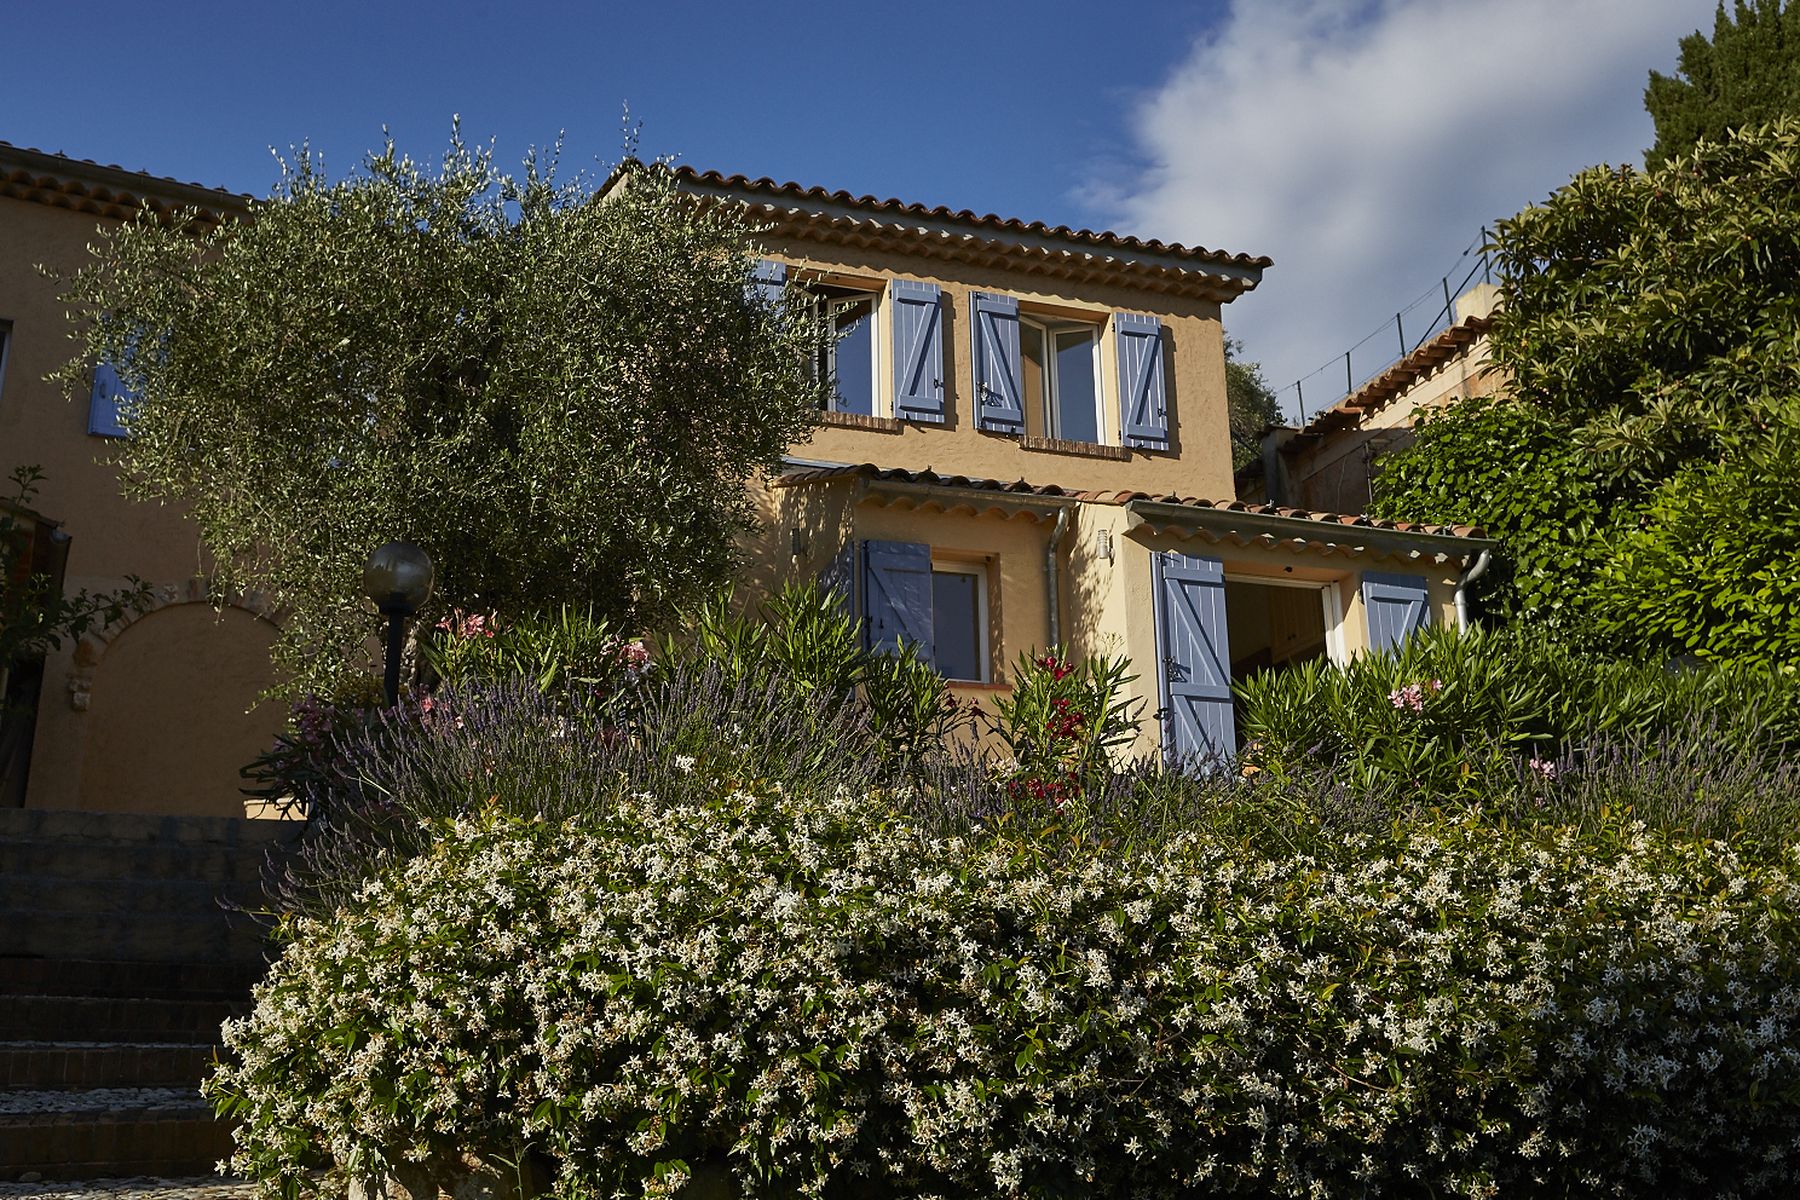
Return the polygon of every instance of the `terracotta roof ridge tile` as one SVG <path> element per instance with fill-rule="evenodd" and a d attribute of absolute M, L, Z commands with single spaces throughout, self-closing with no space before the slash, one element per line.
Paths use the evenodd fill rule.
<path fill-rule="evenodd" d="M 986 229 L 1029 234 L 1091 246 L 1104 246 L 1261 270 L 1273 265 L 1269 256 L 1210 249 L 1206 247 L 1062 225 L 1055 226 L 991 213 L 979 214 L 969 209 L 954 210 L 942 205 L 933 206 L 867 194 L 857 196 L 845 190 L 832 190 L 764 176 L 753 179 L 740 173 L 729 174 L 679 165 L 667 167 L 676 179 L 709 187 L 839 204 L 862 210 L 931 218 Z"/>

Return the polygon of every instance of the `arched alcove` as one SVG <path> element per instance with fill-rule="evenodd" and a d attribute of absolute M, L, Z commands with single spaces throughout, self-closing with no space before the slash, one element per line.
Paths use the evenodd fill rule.
<path fill-rule="evenodd" d="M 80 698 L 86 708 L 79 807 L 86 810 L 243 816 L 239 769 L 269 745 L 282 720 L 281 706 L 270 702 L 250 707 L 272 679 L 268 653 L 277 631 L 269 621 L 242 607 L 216 608 L 202 600 L 162 604 L 108 636 L 102 646 L 88 646 L 90 663 Z"/>

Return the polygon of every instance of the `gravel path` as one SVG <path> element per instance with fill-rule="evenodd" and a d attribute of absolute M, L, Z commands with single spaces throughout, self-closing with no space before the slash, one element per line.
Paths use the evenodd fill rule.
<path fill-rule="evenodd" d="M 0 1091 L 0 1116 L 35 1116 L 41 1114 L 62 1114 L 146 1110 L 191 1109 L 208 1107 L 196 1088 L 128 1088 L 117 1087 L 80 1090 L 36 1090 Z"/>
<path fill-rule="evenodd" d="M 83 1198 L 87 1200 L 248 1200 L 254 1194 L 251 1185 L 243 1181 L 219 1179 L 216 1175 L 182 1179 L 126 1178 L 78 1182 L 0 1183 L 0 1198 L 26 1200 L 55 1200 Z"/>

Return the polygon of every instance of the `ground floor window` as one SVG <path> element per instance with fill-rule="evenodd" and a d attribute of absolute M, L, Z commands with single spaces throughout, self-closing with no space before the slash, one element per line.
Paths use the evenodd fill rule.
<path fill-rule="evenodd" d="M 947 679 L 964 682 L 991 682 L 989 628 L 989 560 L 978 556 L 958 557 L 955 551 L 939 555 L 929 544 L 878 540 L 859 543 L 863 568 L 860 601 L 866 645 L 877 652 L 895 652 L 910 644 Z M 839 578 L 848 576 L 845 566 L 831 572 Z"/>
<path fill-rule="evenodd" d="M 935 665 L 947 679 L 983 682 L 989 681 L 989 666 L 986 569 L 980 564 L 937 561 L 932 564 L 932 597 Z"/>

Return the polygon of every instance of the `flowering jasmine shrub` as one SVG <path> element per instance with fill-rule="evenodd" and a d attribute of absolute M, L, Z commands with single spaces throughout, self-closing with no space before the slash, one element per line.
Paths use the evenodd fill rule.
<path fill-rule="evenodd" d="M 1282 853 L 1196 832 L 1136 852 L 1052 842 L 1004 823 L 936 837 L 878 793 L 775 787 L 695 758 L 675 767 L 683 791 L 629 793 L 579 819 L 527 819 L 514 799 L 443 822 L 425 852 L 383 865 L 328 915 L 293 917 L 252 1015 L 226 1025 L 230 1054 L 206 1087 L 223 1112 L 241 1119 L 232 1166 L 274 1194 L 337 1195 L 348 1179 L 387 1176 L 451 1184 L 471 1160 L 542 1163 L 561 1197 L 731 1192 L 747 1196 L 1782 1197 L 1800 1185 L 1799 862 L 1745 863 L 1715 845 L 1664 839 L 1633 827 L 1523 833 L 1474 821 L 1415 822 Z"/>

